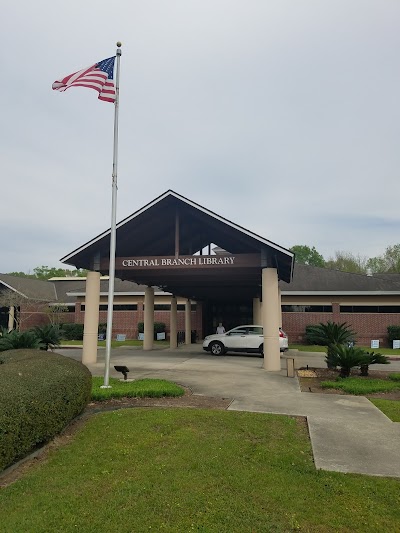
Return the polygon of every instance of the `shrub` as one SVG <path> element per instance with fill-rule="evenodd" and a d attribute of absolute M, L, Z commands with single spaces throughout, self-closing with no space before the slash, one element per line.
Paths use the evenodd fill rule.
<path fill-rule="evenodd" d="M 154 322 L 154 338 L 156 341 L 157 337 L 157 333 L 165 332 L 166 330 L 166 324 L 161 322 Z M 138 325 L 138 333 L 144 333 L 144 322 L 139 322 Z"/>
<path fill-rule="evenodd" d="M 60 345 L 61 335 L 60 329 L 58 325 L 49 324 L 42 326 L 36 326 L 33 330 L 33 332 L 39 341 L 40 345 L 44 350 L 53 349 Z"/>
<path fill-rule="evenodd" d="M 54 353 L 37 350 L 14 350 L 0 353 L 0 358 L 2 362 L 0 376 L 0 471 L 26 455 L 55 436 L 74 418 L 81 413 L 90 399 L 91 387 L 91 374 L 85 366 L 74 360 Z"/>
<path fill-rule="evenodd" d="M 70 340 L 82 340 L 83 338 L 83 331 L 84 325 L 82 324 L 63 324 L 61 330 L 61 335 L 63 339 Z"/>
<path fill-rule="evenodd" d="M 25 348 L 36 349 L 40 347 L 40 343 L 36 335 L 32 331 L 20 332 L 16 330 L 13 330 L 9 332 L 3 331 L 2 335 L 0 338 L 0 352 L 8 350 L 20 349 Z"/>
<path fill-rule="evenodd" d="M 328 322 L 323 324 L 322 322 L 313 326 L 307 326 L 307 338 L 312 341 L 312 344 L 317 344 L 323 346 L 327 346 L 327 355 L 325 360 L 327 364 L 328 368 L 333 368 L 337 365 L 334 364 L 334 348 L 338 345 L 343 345 L 348 342 L 353 340 L 355 333 L 346 322 L 342 323 Z"/>
<path fill-rule="evenodd" d="M 393 325 L 387 327 L 389 345 L 392 345 L 393 340 L 397 340 L 400 339 L 400 326 Z"/>
<path fill-rule="evenodd" d="M 340 366 L 340 376 L 343 378 L 348 377 L 352 368 L 361 365 L 362 361 L 365 360 L 365 352 L 362 348 L 358 348 L 346 346 L 342 344 L 343 345 L 337 345 L 332 348 L 332 362 L 336 368 L 336 366 Z"/>
<path fill-rule="evenodd" d="M 379 353 L 365 351 L 361 359 L 360 364 L 361 376 L 369 376 L 369 366 L 373 364 L 390 364 L 389 358 Z"/>

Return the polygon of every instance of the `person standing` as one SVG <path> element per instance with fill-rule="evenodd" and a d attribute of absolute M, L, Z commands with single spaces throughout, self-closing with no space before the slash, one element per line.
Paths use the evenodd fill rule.
<path fill-rule="evenodd" d="M 220 322 L 217 327 L 216 332 L 218 334 L 223 334 L 225 333 L 225 329 L 222 323 Z"/>

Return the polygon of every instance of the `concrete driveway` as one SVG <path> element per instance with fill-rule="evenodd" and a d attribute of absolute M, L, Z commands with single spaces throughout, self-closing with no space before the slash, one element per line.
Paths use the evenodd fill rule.
<path fill-rule="evenodd" d="M 303 416 L 307 417 L 315 464 L 317 469 L 382 476 L 400 477 L 400 424 L 392 422 L 370 402 L 364 397 L 329 395 L 301 392 L 297 378 L 287 377 L 285 357 L 294 357 L 296 369 L 307 365 L 325 367 L 322 355 L 294 351 L 281 358 L 282 368 L 280 372 L 266 372 L 262 367 L 263 359 L 253 356 L 239 355 L 211 356 L 203 351 L 201 345 L 182 346 L 175 350 L 165 349 L 145 352 L 141 349 L 125 347 L 114 349 L 111 357 L 110 376 L 121 377 L 114 369 L 114 365 L 126 365 L 130 369 L 129 378 L 151 377 L 170 380 L 191 388 L 194 394 L 232 399 L 229 409 L 233 410 Z M 98 349 L 98 363 L 88 366 L 93 375 L 102 376 L 104 372 L 104 349 Z M 82 349 L 61 349 L 56 352 L 81 361 Z M 389 365 L 375 365 L 376 369 L 400 371 L 400 360 Z"/>

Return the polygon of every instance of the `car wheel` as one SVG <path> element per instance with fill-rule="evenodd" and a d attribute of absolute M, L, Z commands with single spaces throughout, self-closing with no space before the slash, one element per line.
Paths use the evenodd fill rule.
<path fill-rule="evenodd" d="M 259 348 L 260 356 L 263 357 L 264 357 L 264 355 L 263 344 L 261 344 Z"/>
<path fill-rule="evenodd" d="M 210 346 L 210 350 L 213 355 L 223 355 L 225 351 L 224 346 L 222 343 L 218 342 L 212 342 Z"/>

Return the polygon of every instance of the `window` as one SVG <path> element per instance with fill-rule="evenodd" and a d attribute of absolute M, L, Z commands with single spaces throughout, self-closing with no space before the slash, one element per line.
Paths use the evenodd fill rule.
<path fill-rule="evenodd" d="M 170 311 L 171 307 L 170 304 L 155 304 L 154 306 L 154 310 L 157 311 Z"/>
<path fill-rule="evenodd" d="M 356 305 L 352 306 L 348 306 L 340 305 L 340 313 L 400 313 L 400 306 L 362 306 Z"/>
<path fill-rule="evenodd" d="M 248 334 L 253 335 L 262 335 L 263 333 L 263 328 L 259 326 L 255 327 L 252 327 L 248 328 Z"/>
<path fill-rule="evenodd" d="M 229 333 L 229 335 L 233 336 L 237 336 L 246 335 L 248 334 L 248 330 L 243 328 L 236 328 L 238 329 L 231 330 Z"/>
<path fill-rule="evenodd" d="M 185 304 L 177 304 L 177 311 L 184 311 L 185 309 Z M 196 311 L 196 304 L 191 304 L 191 311 Z"/>
<path fill-rule="evenodd" d="M 332 305 L 282 305 L 282 312 L 304 312 L 325 313 L 332 313 Z"/>
<path fill-rule="evenodd" d="M 137 304 L 117 304 L 113 305 L 113 311 L 136 311 L 137 309 Z M 99 311 L 107 311 L 108 309 L 108 305 L 106 304 L 102 304 L 100 305 L 99 306 Z M 85 305 L 81 303 L 81 311 L 85 311 Z"/>

